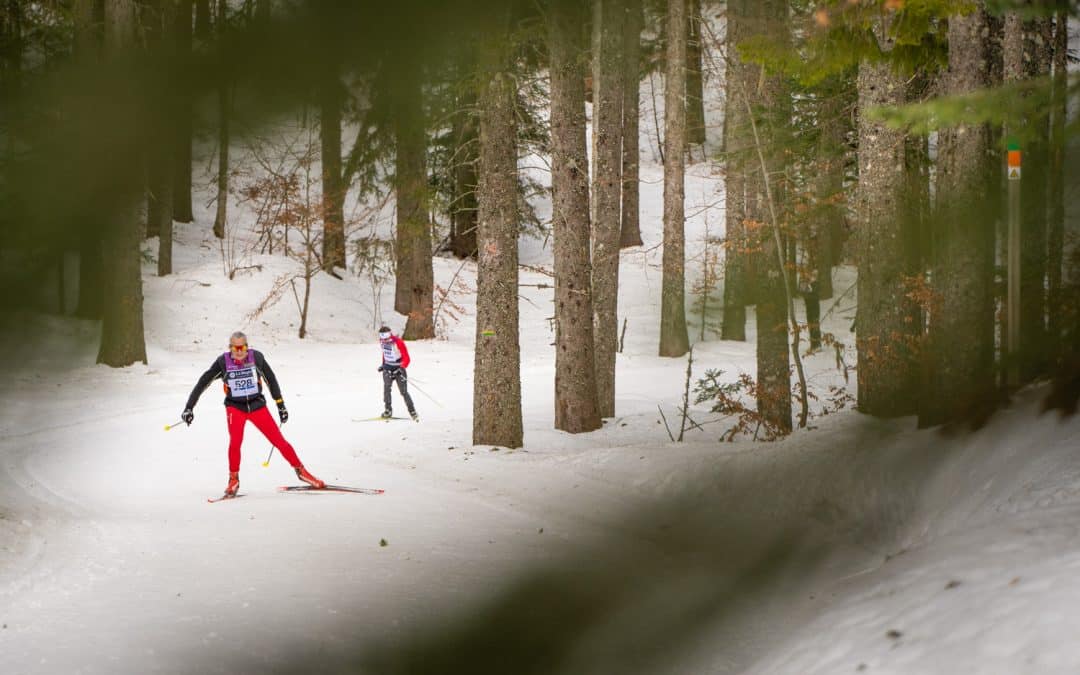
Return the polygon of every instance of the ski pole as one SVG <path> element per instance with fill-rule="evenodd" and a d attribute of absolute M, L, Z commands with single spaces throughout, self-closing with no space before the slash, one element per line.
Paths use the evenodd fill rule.
<path fill-rule="evenodd" d="M 270 451 L 266 460 L 262 464 L 263 467 L 268 467 L 271 458 L 274 450 L 274 448 L 273 444 L 271 444 Z"/>
<path fill-rule="evenodd" d="M 410 382 L 417 391 L 422 394 L 438 406 L 438 407 L 443 408 L 442 404 L 437 401 L 417 385 L 415 380 L 410 380 Z"/>
<path fill-rule="evenodd" d="M 165 431 L 169 431 L 171 429 L 175 427 L 182 426 L 180 425 L 184 424 L 182 420 L 172 424 L 165 425 L 164 428 Z"/>

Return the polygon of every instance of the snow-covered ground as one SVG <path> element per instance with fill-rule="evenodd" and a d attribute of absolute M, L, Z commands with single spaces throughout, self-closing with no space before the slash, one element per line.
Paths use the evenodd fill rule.
<path fill-rule="evenodd" d="M 820 417 L 782 443 L 718 443 L 723 421 L 688 430 L 685 443 L 671 443 L 659 410 L 677 426 L 687 362 L 658 358 L 662 170 L 653 162 L 642 130 L 642 247 L 622 254 L 620 314 L 627 322 L 624 351 L 618 357 L 616 416 L 597 432 L 574 436 L 553 430 L 551 289 L 522 286 L 521 321 L 524 448 L 512 450 L 470 445 L 474 266 L 465 264 L 452 300 L 465 311 L 444 325 L 439 339 L 411 344 L 410 381 L 422 421 L 363 422 L 383 408 L 374 327 L 382 316 L 400 331 L 404 320 L 391 313 L 392 284 L 374 294 L 366 278 L 316 278 L 307 339 L 296 338 L 298 317 L 290 295 L 256 318 L 251 316 L 277 277 L 295 265 L 279 256 L 252 256 L 263 269 L 225 279 L 209 211 L 176 231 L 175 274 L 161 279 L 143 270 L 149 365 L 115 369 L 94 365 L 98 332 L 92 323 L 27 315 L 28 335 L 2 344 L 6 386 L 0 393 L 0 673 L 468 672 L 475 673 L 1076 673 L 1080 659 L 1072 634 L 1080 621 L 1080 420 L 1037 415 L 1041 390 L 1030 390 L 978 432 L 947 437 L 936 430 L 915 431 L 913 419 L 879 421 L 848 410 Z M 279 493 L 276 487 L 297 482 L 277 453 L 264 469 L 268 443 L 248 426 L 238 501 L 207 504 L 226 485 L 226 425 L 215 386 L 202 396 L 193 426 L 162 431 L 176 420 L 193 383 L 239 328 L 275 367 L 292 417 L 283 430 L 309 469 L 329 482 L 383 488 L 385 495 Z M 705 235 L 723 232 L 722 178 L 706 164 L 696 164 L 687 177 L 689 284 L 699 278 Z M 754 373 L 753 311 L 747 343 L 721 342 L 691 316 L 695 379 L 708 368 Z M 806 357 L 809 378 L 819 394 L 844 381 L 832 351 Z M 854 297 L 825 304 L 825 328 L 849 346 Z M 524 239 L 522 263 L 550 266 L 550 242 Z M 436 259 L 436 282 L 446 289 L 461 263 Z M 838 296 L 854 283 L 851 269 L 839 269 L 835 280 Z M 550 282 L 531 268 L 521 273 L 523 285 Z M 713 421 L 705 406 L 694 407 L 694 420 Z"/>

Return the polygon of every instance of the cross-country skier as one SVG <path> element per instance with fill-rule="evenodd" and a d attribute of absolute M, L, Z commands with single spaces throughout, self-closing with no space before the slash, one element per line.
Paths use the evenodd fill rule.
<path fill-rule="evenodd" d="M 308 472 L 301 463 L 294 449 L 284 438 L 278 426 L 274 424 L 262 392 L 262 381 L 264 377 L 276 403 L 281 424 L 288 420 L 288 412 L 284 404 L 279 385 L 274 373 L 261 352 L 248 349 L 247 336 L 237 330 L 229 339 L 229 351 L 217 358 L 200 378 L 191 393 L 180 418 L 190 426 L 194 418 L 193 409 L 202 393 L 214 379 L 222 378 L 224 385 L 227 424 L 230 438 L 228 453 L 229 477 L 224 496 L 235 496 L 239 486 L 240 451 L 245 423 L 250 420 L 280 452 L 282 457 L 295 469 L 298 478 L 315 488 L 324 488 L 326 484 Z"/>
<path fill-rule="evenodd" d="M 383 326 L 379 328 L 379 338 L 382 354 L 382 364 L 377 368 L 383 375 L 385 409 L 382 415 L 383 419 L 392 417 L 392 408 L 391 391 L 392 383 L 396 381 L 400 392 L 406 404 L 410 415 L 414 421 L 418 421 L 418 416 L 412 399 L 408 392 L 406 368 L 410 365 L 410 357 L 404 341 L 394 334 L 389 327 Z"/>

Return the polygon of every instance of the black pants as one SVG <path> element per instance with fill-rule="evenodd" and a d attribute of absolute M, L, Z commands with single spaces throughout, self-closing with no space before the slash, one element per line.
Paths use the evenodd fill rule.
<path fill-rule="evenodd" d="M 392 410 L 391 392 L 392 383 L 396 380 L 400 392 L 405 402 L 410 414 L 415 412 L 414 404 L 412 399 L 407 390 L 407 376 L 405 368 L 395 368 L 387 367 L 383 369 L 384 397 L 385 410 L 389 411 Z"/>

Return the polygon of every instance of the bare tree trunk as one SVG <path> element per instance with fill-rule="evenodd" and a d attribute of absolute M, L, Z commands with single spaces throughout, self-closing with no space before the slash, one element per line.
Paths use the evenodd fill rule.
<path fill-rule="evenodd" d="M 104 233 L 104 256 L 110 263 L 105 269 L 102 332 L 97 362 L 114 367 L 128 366 L 138 361 L 147 362 L 143 324 L 143 307 L 138 199 L 141 174 L 136 162 L 137 153 L 133 143 L 124 136 L 139 127 L 134 98 L 123 98 L 116 105 L 116 114 L 111 117 L 112 126 L 108 132 L 117 138 L 116 147 L 121 159 L 122 186 L 109 202 L 111 207 Z M 130 51 L 134 49 L 136 34 L 136 9 L 134 0 L 107 0 L 105 7 L 104 45 L 108 60 L 118 63 L 130 58 Z M 113 92 L 124 91 L 123 83 L 111 82 Z M 124 79 L 130 84 L 130 78 L 117 75 L 117 80 Z"/>
<path fill-rule="evenodd" d="M 1068 13 L 1065 9 L 1059 9 L 1056 15 L 1053 50 L 1050 142 L 1049 187 L 1048 260 L 1048 349 L 1052 367 L 1060 360 L 1063 332 L 1066 322 L 1063 315 L 1062 279 L 1065 221 L 1065 165 L 1064 158 L 1066 138 L 1065 129 L 1067 113 L 1067 93 Z"/>
<path fill-rule="evenodd" d="M 920 399 L 919 424 L 924 427 L 959 420 L 979 412 L 994 395 L 993 269 L 994 231 L 985 202 L 996 182 L 992 177 L 993 160 L 989 154 L 989 131 L 985 124 L 960 126 L 940 132 L 939 140 L 937 184 L 938 226 L 934 242 L 933 282 L 939 302 L 930 311 L 927 385 Z M 981 37 L 986 29 L 986 17 L 981 1 L 974 13 L 949 17 L 949 65 L 943 88 L 946 95 L 958 95 L 985 87 L 990 77 L 986 43 Z"/>
<path fill-rule="evenodd" d="M 342 183 L 341 120 L 343 92 L 342 86 L 336 71 L 336 64 L 327 66 L 333 72 L 327 73 L 320 91 L 320 125 L 323 238 L 322 262 L 324 270 L 332 273 L 335 267 L 346 268 L 344 216 L 345 187 Z"/>
<path fill-rule="evenodd" d="M 419 66 L 414 64 L 409 70 L 409 74 L 397 83 L 402 90 L 397 102 L 394 122 L 396 137 L 396 188 L 397 208 L 395 312 L 408 315 L 412 310 L 414 280 L 412 276 L 414 269 L 414 243 L 428 223 L 427 207 L 426 136 L 422 110 L 422 93 L 419 78 Z"/>
<path fill-rule="evenodd" d="M 686 16 L 686 62 L 685 83 L 686 132 L 688 144 L 704 146 L 706 139 L 706 130 L 704 110 L 703 76 L 702 57 L 704 46 L 701 28 L 702 17 L 701 10 L 701 0 L 689 0 Z"/>
<path fill-rule="evenodd" d="M 905 134 L 869 117 L 865 112 L 876 106 L 900 105 L 906 101 L 905 77 L 888 62 L 863 61 L 859 67 L 858 84 L 859 100 L 858 145 L 859 167 L 858 202 L 859 224 L 856 332 L 858 353 L 858 406 L 860 411 L 880 417 L 902 416 L 914 413 L 916 408 L 917 365 L 915 359 L 915 340 L 920 333 L 916 319 L 918 312 L 904 280 L 910 273 L 906 248 L 909 224 L 904 217 L 903 188 L 905 184 Z M 894 17 L 886 14 L 876 25 L 874 31 L 883 51 L 891 51 L 893 47 L 889 24 Z"/>
<path fill-rule="evenodd" d="M 224 44 L 228 33 L 226 7 L 226 2 L 219 0 L 216 29 L 218 39 L 221 43 L 220 50 L 218 93 L 219 133 L 218 141 L 219 149 L 217 179 L 216 213 L 213 228 L 214 236 L 224 240 L 227 223 L 227 208 L 229 188 L 229 145 L 230 141 L 229 124 L 229 83 L 226 71 Z"/>
<path fill-rule="evenodd" d="M 786 191 L 782 178 L 784 148 L 780 133 L 789 120 L 789 96 L 779 76 L 762 73 L 755 67 L 751 85 L 735 91 L 742 95 L 750 134 L 750 147 L 759 160 L 747 177 L 745 211 L 747 221 L 760 224 L 757 237 L 752 243 L 761 250 L 754 262 L 759 271 L 755 280 L 757 343 L 757 409 L 764 419 L 779 432 L 786 433 L 792 430 L 792 418 L 788 326 L 787 275 L 781 264 L 785 256 L 781 233 L 775 230 L 780 226 L 780 218 L 773 215 L 784 210 Z M 742 7 L 747 38 L 766 38 L 775 44 L 786 45 L 791 41 L 787 3 L 782 0 L 743 0 Z M 755 140 L 756 129 L 762 129 L 763 140 L 759 143 Z M 751 113 L 763 120 L 760 124 L 754 123 Z M 757 107 L 749 111 L 751 100 Z M 744 34 L 740 28 L 740 40 Z"/>
<path fill-rule="evenodd" d="M 202 40 L 206 40 L 209 36 L 211 28 L 211 17 L 210 0 L 194 0 L 195 15 L 194 32 L 195 36 Z"/>
<path fill-rule="evenodd" d="M 592 431 L 601 427 L 597 396 L 594 360 L 593 310 L 590 283 L 589 239 L 590 235 L 589 188 L 585 134 L 586 119 L 583 83 L 585 70 L 582 58 L 586 20 L 576 0 L 554 0 L 548 14 L 551 86 L 551 121 L 556 343 L 555 404 L 555 428 L 572 433 Z"/>
<path fill-rule="evenodd" d="M 150 106 L 152 117 L 148 125 L 150 132 L 145 148 L 148 174 L 147 236 L 158 236 L 158 276 L 165 276 L 172 273 L 173 215 L 173 188 L 175 117 L 179 101 L 172 83 L 177 79 L 175 26 L 179 2 L 175 0 L 156 0 L 152 6 L 144 8 L 143 15 L 148 21 L 147 37 L 149 56 L 164 74 L 162 80 L 154 82 L 153 102 Z"/>
<path fill-rule="evenodd" d="M 480 136 L 478 264 L 473 416 L 473 445 L 488 444 L 512 448 L 521 447 L 523 440 L 520 382 L 520 350 L 518 329 L 517 250 L 518 219 L 517 196 L 517 157 L 515 139 L 514 107 L 515 93 L 512 78 L 504 71 L 485 74 L 480 96 Z"/>
<path fill-rule="evenodd" d="M 81 318 L 102 319 L 103 286 L 104 280 L 101 231 L 98 226 L 90 221 L 92 214 L 81 228 L 79 234 L 79 261 L 78 300 L 74 315 Z M 73 10 L 74 30 L 74 57 L 77 63 L 85 67 L 94 67 L 101 58 L 102 39 L 103 7 L 98 0 L 76 0 Z"/>
<path fill-rule="evenodd" d="M 185 223 L 193 223 L 192 200 L 192 89 L 191 78 L 185 65 L 191 60 L 192 46 L 192 0 L 180 0 L 175 23 L 176 47 L 175 55 L 180 66 L 180 75 L 175 83 L 176 90 L 175 131 L 175 142 L 173 172 L 173 220 Z"/>
<path fill-rule="evenodd" d="M 622 101 L 623 97 L 621 82 L 622 9 L 617 0 L 595 0 L 599 23 L 594 72 L 594 161 L 595 173 L 593 178 L 594 216 L 592 239 L 592 287 L 595 317 L 594 326 L 596 371 L 599 408 L 602 418 L 615 415 L 615 371 L 618 327 L 617 306 L 621 228 L 620 215 Z"/>
<path fill-rule="evenodd" d="M 620 247 L 625 248 L 642 245 L 640 230 L 639 145 L 641 58 L 641 33 L 644 19 L 643 14 L 642 0 L 626 0 L 624 23 L 623 63 L 622 148 L 622 205 Z"/>
<path fill-rule="evenodd" d="M 754 68 L 741 62 L 734 47 L 744 34 L 746 18 L 744 3 L 740 0 L 728 4 L 726 31 L 725 96 L 724 138 L 725 158 L 725 235 L 724 258 L 724 303 L 721 338 L 725 340 L 746 341 L 747 303 L 745 267 L 747 246 L 744 223 L 746 217 L 746 168 L 749 125 L 746 113 L 734 92 L 751 89 Z"/>
<path fill-rule="evenodd" d="M 455 151 L 453 161 L 454 201 L 451 205 L 451 218 L 450 249 L 457 258 L 475 258 L 477 251 L 477 170 L 479 142 L 477 124 L 475 91 L 473 87 L 465 87 L 458 99 L 458 108 L 453 117 L 453 136 L 455 140 Z"/>
<path fill-rule="evenodd" d="M 687 135 L 686 102 L 686 47 L 687 0 L 668 0 L 666 71 L 665 76 L 664 199 L 663 272 L 659 352 L 660 356 L 680 357 L 690 349 L 685 316 L 685 303 L 684 166 Z"/>

